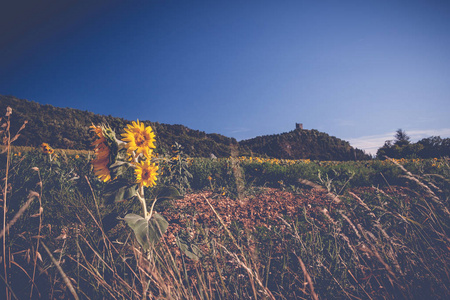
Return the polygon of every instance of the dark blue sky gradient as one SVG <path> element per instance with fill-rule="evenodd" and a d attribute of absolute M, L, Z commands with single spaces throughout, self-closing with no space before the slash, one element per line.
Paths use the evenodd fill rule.
<path fill-rule="evenodd" d="M 242 139 L 293 130 L 296 122 L 302 122 L 307 129 L 313 128 L 350 141 L 358 147 L 370 149 L 363 139 L 378 137 L 381 144 L 399 127 L 414 135 L 420 131 L 425 135 L 450 135 L 450 1 L 180 1 L 19 1 L 0 5 L 0 94 L 10 95 L 56 106 L 69 107 L 127 118 L 156 121 L 172 124 L 182 124 L 192 128 Z"/>

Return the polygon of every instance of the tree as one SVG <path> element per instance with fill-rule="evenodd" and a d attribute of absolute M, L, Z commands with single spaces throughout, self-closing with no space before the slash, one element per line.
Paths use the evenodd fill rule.
<path fill-rule="evenodd" d="M 400 129 L 399 128 L 396 132 L 395 136 L 395 140 L 394 144 L 397 145 L 401 147 L 409 144 L 410 142 L 410 138 L 406 133 L 404 130 Z"/>

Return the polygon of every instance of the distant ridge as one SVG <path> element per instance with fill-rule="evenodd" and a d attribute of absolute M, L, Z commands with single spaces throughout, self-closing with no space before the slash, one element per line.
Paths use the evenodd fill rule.
<path fill-rule="evenodd" d="M 305 158 L 315 160 L 337 160 L 341 161 L 352 160 L 366 160 L 372 158 L 361 150 L 351 147 L 348 142 L 322 132 L 313 129 L 311 130 L 302 129 L 298 128 L 290 132 L 280 134 L 261 136 L 246 140 L 240 142 L 241 152 L 249 152 L 259 156 L 265 156 L 286 159 L 294 159 Z"/>
<path fill-rule="evenodd" d="M 151 125 L 156 134 L 157 152 L 162 154 L 170 152 L 170 146 L 177 142 L 183 146 L 185 153 L 191 156 L 200 157 L 210 157 L 211 153 L 218 157 L 229 157 L 231 153 L 231 145 L 239 144 L 239 155 L 252 155 L 291 159 L 350 160 L 371 158 L 361 150 L 352 148 L 347 142 L 316 130 L 309 130 L 297 129 L 287 133 L 257 137 L 239 142 L 235 139 L 218 134 L 207 134 L 202 131 L 194 130 L 182 125 L 170 125 L 157 122 L 143 121 L 147 125 Z M 28 123 L 15 145 L 30 146 L 38 146 L 45 141 L 55 148 L 87 150 L 91 148 L 92 136 L 88 129 L 91 124 L 108 124 L 118 133 L 131 121 L 118 117 L 106 116 L 71 108 L 61 108 L 50 105 L 44 105 L 31 101 L 20 99 L 13 96 L 0 96 L 0 114 L 4 115 L 9 105 L 13 110 L 11 132 L 16 132 L 26 119 Z"/>

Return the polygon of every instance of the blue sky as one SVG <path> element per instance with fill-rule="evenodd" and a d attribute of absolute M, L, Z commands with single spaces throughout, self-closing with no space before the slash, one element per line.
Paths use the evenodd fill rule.
<path fill-rule="evenodd" d="M 373 153 L 401 127 L 415 140 L 432 135 L 450 136 L 450 1 L 200 1 L 73 1 L 24 1 L 18 0 L 0 4 L 0 93 L 55 106 L 76 108 L 120 117 L 183 125 L 210 133 L 219 133 L 240 140 L 262 135 L 293 131 L 296 122 L 303 123 L 305 129 L 316 129 L 349 141 L 353 145 Z"/>

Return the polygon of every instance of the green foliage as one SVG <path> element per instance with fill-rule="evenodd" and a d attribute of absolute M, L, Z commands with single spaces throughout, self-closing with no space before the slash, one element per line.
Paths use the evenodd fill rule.
<path fill-rule="evenodd" d="M 143 248 L 146 251 L 160 239 L 166 231 L 168 226 L 168 223 L 160 214 L 154 213 L 150 219 L 142 218 L 144 217 L 134 214 L 127 214 L 123 219 L 134 232 L 138 242 Z"/>
<path fill-rule="evenodd" d="M 417 142 L 417 144 L 423 147 L 419 150 L 418 157 L 425 158 L 431 158 L 450 157 L 450 138 L 445 138 L 443 139 L 438 136 L 434 136 L 427 138 L 425 138 Z"/>
<path fill-rule="evenodd" d="M 400 159 L 401 158 L 431 158 L 450 157 L 450 138 L 443 139 L 438 136 L 434 136 L 420 140 L 416 143 L 411 143 L 409 138 L 403 130 L 399 129 L 396 133 L 394 142 L 389 140 L 380 148 L 378 150 L 376 155 L 378 159 L 385 159 L 385 157 Z"/>
<path fill-rule="evenodd" d="M 333 184 L 333 191 L 339 194 L 352 187 L 371 186 L 377 186 L 381 187 L 405 183 L 401 176 L 401 170 L 391 162 L 382 160 L 337 162 L 305 161 L 301 161 L 286 163 L 282 161 L 270 162 L 261 162 L 246 160 L 240 163 L 245 181 L 246 187 L 257 186 L 262 186 L 290 188 L 294 190 L 300 186 L 298 179 L 305 179 L 321 185 L 328 180 Z M 194 158 L 188 170 L 193 176 L 190 182 L 191 187 L 196 190 L 209 189 L 221 193 L 226 190 L 229 196 L 236 196 L 236 180 L 232 168 L 230 159 L 216 159 Z M 404 160 L 400 162 L 410 171 L 421 175 L 433 173 L 442 176 L 446 176 L 445 159 L 435 160 L 416 160 Z"/>
<path fill-rule="evenodd" d="M 152 188 L 150 194 L 149 198 L 152 199 L 156 199 L 159 201 L 169 200 L 180 199 L 184 197 L 180 195 L 180 191 L 173 186 L 163 186 L 159 185 L 157 186 Z"/>
<path fill-rule="evenodd" d="M 103 185 L 96 180 L 91 172 L 91 168 L 88 157 L 84 155 L 80 155 L 76 158 L 72 155 L 59 154 L 50 160 L 50 156 L 37 151 L 25 152 L 19 156 L 17 152 L 11 153 L 12 165 L 10 172 L 9 184 L 14 192 L 11 197 L 9 212 L 13 214 L 23 205 L 27 198 L 28 193 L 32 190 L 35 191 L 40 189 L 39 178 L 37 171 L 30 170 L 33 167 L 38 168 L 42 184 L 42 202 L 45 206 L 46 212 L 43 220 L 56 226 L 66 222 L 76 222 L 77 218 L 73 211 L 79 211 L 84 205 L 92 207 L 92 191 L 89 186 L 87 180 L 91 181 L 97 197 Z M 0 174 L 4 176 L 4 172 L 6 157 L 6 153 L 0 155 Z M 31 210 L 37 206 L 37 203 L 32 203 Z"/>
<path fill-rule="evenodd" d="M 190 186 L 195 190 L 210 189 L 218 193 L 225 194 L 229 196 L 237 196 L 237 191 L 235 173 L 230 159 L 218 158 L 220 159 L 195 158 L 189 167 L 189 171 L 192 175 Z"/>
<path fill-rule="evenodd" d="M 406 145 L 410 143 L 410 138 L 406 133 L 404 130 L 400 129 L 399 128 L 396 132 L 395 137 L 395 142 L 394 144 L 401 146 Z"/>
<path fill-rule="evenodd" d="M 183 194 L 190 189 L 190 184 L 189 180 L 192 179 L 192 175 L 189 171 L 189 160 L 183 151 L 183 147 L 176 142 L 171 148 L 172 156 L 161 161 L 160 169 L 165 176 L 161 177 L 162 184 L 167 185 L 173 185 Z"/>
<path fill-rule="evenodd" d="M 121 202 L 132 199 L 137 193 L 138 185 L 133 183 L 128 180 L 123 178 L 119 178 L 109 182 L 106 186 L 103 194 L 106 200 L 106 203 L 109 204 Z"/>

